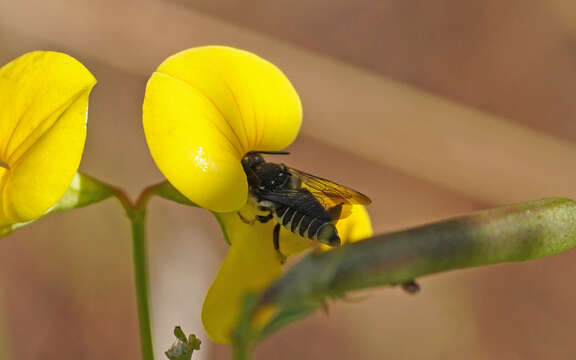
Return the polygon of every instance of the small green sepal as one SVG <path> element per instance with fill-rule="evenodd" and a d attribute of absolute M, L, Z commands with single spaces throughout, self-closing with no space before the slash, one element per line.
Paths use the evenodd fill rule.
<path fill-rule="evenodd" d="M 69 210 L 83 207 L 100 202 L 114 195 L 113 189 L 109 186 L 90 176 L 81 173 L 77 173 L 66 192 L 57 204 L 48 211 L 47 213 L 64 210 Z"/>
<path fill-rule="evenodd" d="M 192 202 L 182 194 L 167 181 L 165 181 L 155 186 L 154 186 L 152 190 L 154 194 L 165 199 L 173 201 L 178 203 L 189 206 L 196 207 L 197 205 Z"/>
<path fill-rule="evenodd" d="M 200 349 L 201 342 L 195 335 L 191 334 L 187 337 L 179 325 L 174 328 L 174 334 L 177 340 L 168 351 L 164 352 L 168 359 L 173 360 L 190 360 L 194 351 Z"/>
<path fill-rule="evenodd" d="M 58 203 L 47 210 L 44 216 L 57 211 L 70 210 L 87 206 L 104 200 L 114 195 L 113 189 L 109 186 L 87 175 L 86 175 L 77 172 L 69 187 Z M 35 219 L 27 222 L 11 224 L 7 226 L 0 228 L 0 237 L 7 235 L 17 229 L 28 225 L 39 219 Z"/>

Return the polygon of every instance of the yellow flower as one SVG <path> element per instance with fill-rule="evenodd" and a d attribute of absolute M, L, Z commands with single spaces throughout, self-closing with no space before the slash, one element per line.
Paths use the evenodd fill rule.
<path fill-rule="evenodd" d="M 157 165 L 172 185 L 197 205 L 217 212 L 234 211 L 246 204 L 248 190 L 246 177 L 239 160 L 249 149 L 272 150 L 285 148 L 295 139 L 301 124 L 301 106 L 297 93 L 278 68 L 251 53 L 226 47 L 201 47 L 181 52 L 169 58 L 161 64 L 148 82 L 144 104 L 144 127 L 149 148 Z"/>
<path fill-rule="evenodd" d="M 74 178 L 80 162 L 85 140 L 88 99 L 90 91 L 97 81 L 83 65 L 73 58 L 65 54 L 55 52 L 35 51 L 24 55 L 0 68 L 0 233 L 13 225 L 31 221 L 43 215 L 60 200 Z"/>
<path fill-rule="evenodd" d="M 301 126 L 302 110 L 298 94 L 284 74 L 271 63 L 249 52 L 222 46 L 209 46 L 185 50 L 170 57 L 161 64 L 148 82 L 144 104 L 144 126 L 147 142 L 156 164 L 172 185 L 194 203 L 215 213 L 231 247 L 205 300 L 203 308 L 203 321 L 207 332 L 213 341 L 224 344 L 230 341 L 230 332 L 240 310 L 242 296 L 249 291 L 261 290 L 282 273 L 282 268 L 272 243 L 273 223 L 249 225 L 241 221 L 238 211 L 248 218 L 253 218 L 257 210 L 247 203 L 248 191 L 247 179 L 241 164 L 242 157 L 249 151 L 280 151 L 293 142 Z M 368 216 L 363 206 L 354 206 L 351 215 L 337 224 L 342 241 L 351 241 L 370 236 L 372 232 Z M 282 229 L 280 235 L 280 245 L 284 255 L 293 255 L 313 245 L 312 241 L 300 238 Z"/>

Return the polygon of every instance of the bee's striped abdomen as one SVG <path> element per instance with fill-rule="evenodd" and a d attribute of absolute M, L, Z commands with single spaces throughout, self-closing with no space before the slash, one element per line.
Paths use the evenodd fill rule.
<path fill-rule="evenodd" d="M 340 241 L 336 228 L 330 221 L 321 219 L 308 215 L 289 206 L 282 205 L 275 208 L 275 215 L 278 222 L 293 233 L 303 237 L 318 241 L 331 245 L 339 245 Z"/>

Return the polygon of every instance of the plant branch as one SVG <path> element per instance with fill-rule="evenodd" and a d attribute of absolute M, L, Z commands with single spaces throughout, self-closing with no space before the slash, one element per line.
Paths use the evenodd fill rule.
<path fill-rule="evenodd" d="M 323 253 L 312 253 L 296 264 L 260 294 L 249 294 L 245 300 L 244 310 L 233 335 L 238 359 L 247 358 L 251 346 L 286 324 L 309 314 L 322 306 L 329 299 L 343 297 L 347 292 L 363 288 L 406 284 L 421 276 L 450 270 L 508 262 L 525 261 L 553 255 L 572 249 L 576 246 L 576 202 L 570 199 L 550 198 L 497 208 L 397 232 L 379 235 Z"/>

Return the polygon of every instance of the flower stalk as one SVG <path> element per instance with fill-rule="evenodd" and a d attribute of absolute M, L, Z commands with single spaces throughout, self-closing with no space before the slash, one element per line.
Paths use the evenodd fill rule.
<path fill-rule="evenodd" d="M 148 263 L 146 229 L 146 224 L 147 206 L 149 201 L 154 195 L 163 198 L 182 204 L 190 206 L 196 206 L 184 197 L 166 181 L 144 188 L 136 201 L 132 201 L 129 197 L 122 189 L 110 185 L 102 184 L 110 189 L 114 197 L 118 199 L 131 223 L 133 250 L 132 248 L 134 272 L 134 277 L 139 323 L 141 354 L 143 360 L 154 360 L 154 355 L 151 326 L 149 296 L 149 286 Z"/>
<path fill-rule="evenodd" d="M 135 288 L 137 300 L 140 336 L 141 350 L 143 360 L 154 360 L 150 317 L 148 267 L 145 220 L 146 218 L 146 208 L 133 208 L 128 215 L 131 222 L 133 246 L 133 260 Z"/>
<path fill-rule="evenodd" d="M 155 185 L 150 186 L 143 191 L 135 202 L 131 201 L 125 192 L 121 189 L 110 186 L 115 197 L 119 200 L 125 211 L 131 223 L 133 249 L 132 249 L 134 272 L 134 280 L 136 295 L 140 338 L 141 354 L 142 360 L 154 360 L 154 352 L 152 338 L 151 321 L 150 317 L 148 261 L 146 231 L 146 220 L 147 206 L 148 202 L 153 195 L 166 191 L 167 183 L 163 182 Z"/>

